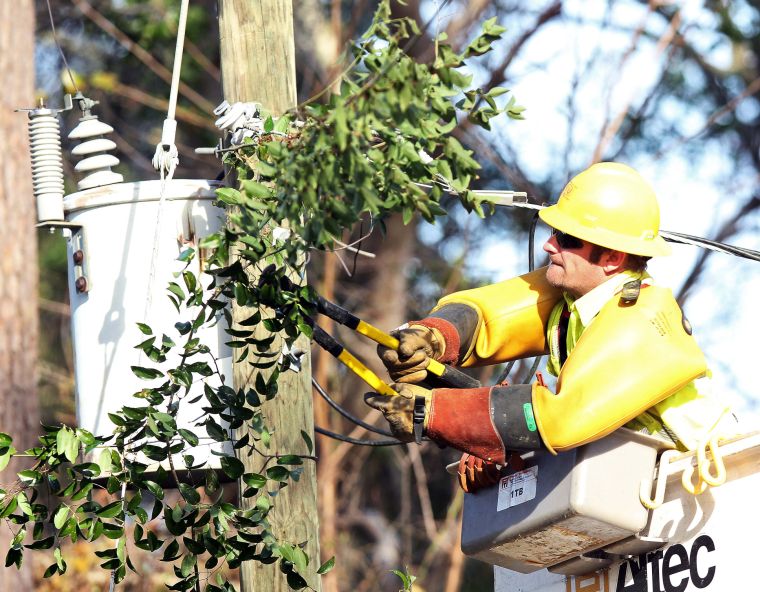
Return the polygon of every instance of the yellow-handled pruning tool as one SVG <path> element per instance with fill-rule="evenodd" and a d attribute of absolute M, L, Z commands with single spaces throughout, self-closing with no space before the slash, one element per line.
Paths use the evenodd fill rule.
<path fill-rule="evenodd" d="M 312 323 L 313 333 L 312 337 L 317 344 L 340 361 L 375 390 L 380 394 L 388 396 L 396 396 L 399 394 L 371 370 L 360 361 L 318 325 Z"/>
<path fill-rule="evenodd" d="M 384 346 L 394 350 L 399 348 L 399 340 L 387 333 L 360 319 L 345 309 L 317 295 L 317 309 L 320 313 Z M 437 377 L 442 386 L 453 388 L 477 388 L 482 385 L 478 380 L 452 367 L 435 360 L 431 359 L 427 368 L 429 372 Z M 366 369 L 364 365 L 353 357 L 350 353 L 344 350 L 345 353 Z M 315 340 L 318 344 L 327 349 L 315 336 Z M 341 359 L 348 366 L 353 370 L 353 367 Z M 318 327 L 314 324 L 315 334 Z"/>

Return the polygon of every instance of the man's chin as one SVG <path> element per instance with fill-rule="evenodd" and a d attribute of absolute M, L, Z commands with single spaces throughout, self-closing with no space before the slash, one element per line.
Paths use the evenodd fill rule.
<path fill-rule="evenodd" d="M 555 287 L 559 288 L 563 288 L 564 271 L 561 267 L 555 264 L 550 263 L 547 269 L 546 274 L 546 278 L 549 284 Z"/>

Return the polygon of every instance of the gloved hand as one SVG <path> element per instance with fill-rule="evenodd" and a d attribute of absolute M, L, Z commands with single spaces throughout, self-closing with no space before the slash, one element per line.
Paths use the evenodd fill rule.
<path fill-rule="evenodd" d="M 396 396 L 381 395 L 375 392 L 369 392 L 364 395 L 364 400 L 366 404 L 382 412 L 389 424 L 392 435 L 403 442 L 411 442 L 415 440 L 414 433 L 413 413 L 416 396 L 421 396 L 425 398 L 425 412 L 427 416 L 432 398 L 432 391 L 416 385 L 404 384 L 393 384 L 393 389 L 400 394 Z"/>
<path fill-rule="evenodd" d="M 437 360 L 441 358 L 445 352 L 445 342 L 441 333 L 436 329 L 421 325 L 413 325 L 390 333 L 399 340 L 399 349 L 395 350 L 379 345 L 377 349 L 378 355 L 387 369 L 392 380 L 397 383 L 420 383 L 427 377 L 426 369 L 431 358 Z"/>
<path fill-rule="evenodd" d="M 474 493 L 486 487 L 494 485 L 500 481 L 501 475 L 501 471 L 499 467 L 496 463 L 484 460 L 465 452 L 460 459 L 457 473 L 460 486 L 465 493 Z M 523 459 L 516 453 L 513 453 L 507 457 L 506 465 L 502 468 L 509 468 L 513 471 L 517 471 L 522 470 L 524 463 Z"/>

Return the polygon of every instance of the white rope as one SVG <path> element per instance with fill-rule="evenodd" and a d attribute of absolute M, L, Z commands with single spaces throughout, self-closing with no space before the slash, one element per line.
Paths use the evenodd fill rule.
<path fill-rule="evenodd" d="M 166 183 L 171 180 L 179 163 L 178 150 L 175 144 L 175 139 L 177 124 L 175 118 L 186 28 L 189 0 L 181 0 L 178 28 L 167 117 L 164 121 L 161 140 L 157 146 L 152 162 L 155 169 L 159 172 L 161 181 L 157 220 L 154 232 L 153 246 L 146 299 L 144 314 L 144 321 L 150 323 L 150 314 L 152 306 L 152 295 L 156 272 L 156 264 L 159 253 L 159 245 L 165 199 Z M 144 352 L 140 352 L 141 360 Z"/>
<path fill-rule="evenodd" d="M 163 125 L 161 141 L 157 146 L 152 162 L 153 166 L 160 174 L 161 180 L 171 179 L 179 163 L 178 152 L 175 141 L 177 123 L 175 117 L 182 60 L 189 0 L 182 0 L 181 4 L 174 60 L 168 111 Z"/>

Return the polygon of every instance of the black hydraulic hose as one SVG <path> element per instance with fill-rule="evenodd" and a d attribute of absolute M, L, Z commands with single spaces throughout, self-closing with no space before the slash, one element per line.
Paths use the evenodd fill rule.
<path fill-rule="evenodd" d="M 543 356 L 537 356 L 534 361 L 529 371 L 526 375 L 521 382 L 521 384 L 528 384 L 533 378 L 536 372 L 541 361 Z"/>
<path fill-rule="evenodd" d="M 529 271 L 534 271 L 535 267 L 534 257 L 535 239 L 535 233 L 537 225 L 539 218 L 537 210 L 533 216 L 530 226 L 529 231 Z"/>
<path fill-rule="evenodd" d="M 360 426 L 369 431 L 388 437 L 392 437 L 392 433 L 367 423 L 352 414 L 333 399 L 317 381 L 316 379 L 312 377 L 312 384 L 317 391 L 328 404 L 342 416 L 353 423 Z"/>
<path fill-rule="evenodd" d="M 357 445 L 370 446 L 390 446 L 406 444 L 406 443 L 395 439 L 387 440 L 368 440 L 358 439 L 336 433 L 318 426 L 314 426 L 316 432 L 331 438 L 341 441 Z"/>
<path fill-rule="evenodd" d="M 505 369 L 502 373 L 497 379 L 495 384 L 501 384 L 506 380 L 515 364 L 517 360 L 513 360 L 508 362 Z"/>
<path fill-rule="evenodd" d="M 538 221 L 539 220 L 538 211 L 536 211 L 532 218 L 529 230 L 529 243 L 528 247 L 529 251 L 529 271 L 531 272 L 535 270 L 534 252 L 535 246 L 535 233 Z M 521 382 L 521 384 L 526 384 L 531 381 L 537 370 L 543 356 L 537 356 L 534 361 L 528 373 Z M 497 380 L 497 385 L 506 379 L 513 367 L 515 361 L 513 361 L 508 364 L 506 369 Z"/>

